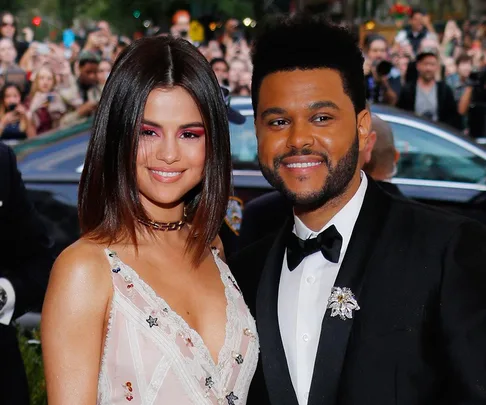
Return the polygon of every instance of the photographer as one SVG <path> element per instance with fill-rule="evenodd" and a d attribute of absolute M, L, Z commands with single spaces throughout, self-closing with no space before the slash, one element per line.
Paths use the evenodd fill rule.
<path fill-rule="evenodd" d="M 189 35 L 190 25 L 191 18 L 189 12 L 185 10 L 178 10 L 173 16 L 172 21 L 173 25 L 171 26 L 170 31 L 171 35 L 175 37 L 180 37 L 192 43 Z"/>
<path fill-rule="evenodd" d="M 50 67 L 46 65 L 39 69 L 35 74 L 29 99 L 29 113 L 35 125 L 37 134 L 39 134 L 58 127 L 61 117 L 66 111 L 66 107 L 59 93 L 56 89 L 56 80 L 54 72 Z"/>
<path fill-rule="evenodd" d="M 24 140 L 23 139 L 35 137 L 36 133 L 35 127 L 28 116 L 26 107 L 22 103 L 22 97 L 20 88 L 16 84 L 8 83 L 0 90 L 0 139 L 3 140 Z"/>
<path fill-rule="evenodd" d="M 472 58 L 466 54 L 462 54 L 456 59 L 457 72 L 446 77 L 445 81 L 453 91 L 455 100 L 458 104 L 458 112 L 462 117 L 463 129 L 467 128 L 467 122 L 466 115 L 468 111 L 472 92 L 468 96 L 464 96 L 467 89 L 471 84 L 470 76 L 472 71 Z"/>
<path fill-rule="evenodd" d="M 246 58 L 249 54 L 249 47 L 240 23 L 237 19 L 231 18 L 226 22 L 223 35 L 220 39 L 220 43 L 226 60 L 229 61 L 236 57 L 242 57 Z"/>
<path fill-rule="evenodd" d="M 416 62 L 418 77 L 416 83 L 407 83 L 402 90 L 397 105 L 400 108 L 436 122 L 446 123 L 460 129 L 462 125 L 457 111 L 457 107 L 452 90 L 445 82 L 436 80 L 436 76 L 440 68 L 439 57 L 436 49 L 425 49 L 417 55 Z"/>
<path fill-rule="evenodd" d="M 366 55 L 365 59 L 364 68 L 366 88 L 366 94 L 367 100 L 371 103 L 378 103 L 391 105 L 395 105 L 397 101 L 401 86 L 401 82 L 400 77 L 392 77 L 390 74 L 393 67 L 392 63 L 388 59 L 388 45 L 385 38 L 380 35 L 373 34 L 366 39 L 365 46 Z"/>
<path fill-rule="evenodd" d="M 482 138 L 486 137 L 486 62 L 484 56 L 480 71 L 471 73 L 467 82 L 467 86 L 460 100 L 458 109 L 461 114 L 468 114 L 469 135 L 474 138 Z"/>

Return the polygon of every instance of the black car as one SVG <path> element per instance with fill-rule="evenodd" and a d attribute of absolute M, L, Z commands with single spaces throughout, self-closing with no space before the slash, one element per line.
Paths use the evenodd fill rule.
<path fill-rule="evenodd" d="M 453 130 L 424 120 L 396 109 L 373 105 L 372 110 L 392 126 L 397 147 L 401 154 L 396 175 L 393 181 L 407 197 L 448 209 L 454 210 L 486 222 L 486 150 Z M 35 206 L 44 218 L 56 240 L 58 252 L 78 238 L 79 234 L 77 214 L 77 190 L 85 156 L 92 122 L 87 121 L 70 128 L 57 131 L 23 142 L 14 146 L 24 181 Z M 232 106 L 248 118 L 243 125 L 230 124 L 235 195 L 244 202 L 272 189 L 263 177 L 258 167 L 256 139 L 253 122 L 253 112 L 250 98 L 232 98 Z"/>

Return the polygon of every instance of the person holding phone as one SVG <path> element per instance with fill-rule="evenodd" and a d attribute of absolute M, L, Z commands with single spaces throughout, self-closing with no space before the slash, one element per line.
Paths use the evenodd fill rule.
<path fill-rule="evenodd" d="M 0 91 L 0 139 L 4 141 L 7 140 L 23 140 L 23 139 L 35 137 L 36 133 L 35 127 L 28 116 L 26 107 L 22 103 L 22 97 L 20 89 L 16 84 L 8 83 Z"/>
<path fill-rule="evenodd" d="M 29 112 L 36 127 L 37 134 L 53 129 L 59 126 L 59 122 L 62 116 L 66 111 L 66 106 L 56 88 L 56 79 L 53 71 L 49 67 L 45 66 L 38 70 L 34 79 L 30 96 Z"/>

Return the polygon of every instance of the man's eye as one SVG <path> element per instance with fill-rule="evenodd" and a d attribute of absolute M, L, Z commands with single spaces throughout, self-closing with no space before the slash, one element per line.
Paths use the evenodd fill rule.
<path fill-rule="evenodd" d="M 271 126 L 281 126 L 286 125 L 287 121 L 282 119 L 280 119 L 272 121 L 268 124 Z"/>
<path fill-rule="evenodd" d="M 315 117 L 314 121 L 317 122 L 326 122 L 330 120 L 331 118 L 328 116 L 319 116 Z"/>

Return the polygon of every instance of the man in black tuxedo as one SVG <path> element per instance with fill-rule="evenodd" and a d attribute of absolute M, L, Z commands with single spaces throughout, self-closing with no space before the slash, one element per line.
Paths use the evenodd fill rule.
<path fill-rule="evenodd" d="M 12 150 L 0 142 L 0 329 L 0 379 L 2 386 L 0 401 L 2 405 L 25 405 L 29 403 L 29 397 L 26 377 L 21 356 L 19 351 L 16 330 L 11 322 L 31 309 L 40 309 L 47 285 L 50 270 L 54 259 L 51 253 L 52 242 L 46 234 L 44 226 L 39 220 L 33 208 L 27 199 L 26 191 L 17 168 L 15 156 Z"/>
<path fill-rule="evenodd" d="M 396 172 L 396 165 L 399 158 L 399 153 L 395 147 L 393 134 L 390 125 L 375 114 L 372 114 L 372 127 L 365 148 L 360 153 L 360 164 L 364 172 L 374 180 L 385 191 L 393 195 L 405 198 L 397 186 L 390 181 Z M 251 200 L 245 207 L 238 240 L 238 249 L 242 249 L 270 234 L 278 231 L 287 216 L 292 215 L 292 203 L 277 191 L 273 191 Z"/>
<path fill-rule="evenodd" d="M 333 26 L 315 17 L 296 15 L 266 26 L 254 44 L 252 93 L 260 164 L 265 177 L 292 203 L 293 213 L 278 232 L 248 247 L 228 263 L 256 320 L 261 348 L 261 362 L 253 382 L 247 403 L 280 405 L 473 404 L 486 404 L 486 228 L 472 220 L 444 213 L 384 192 L 358 168 L 358 155 L 365 147 L 372 121 L 366 106 L 361 53 L 353 36 L 343 28 Z"/>

